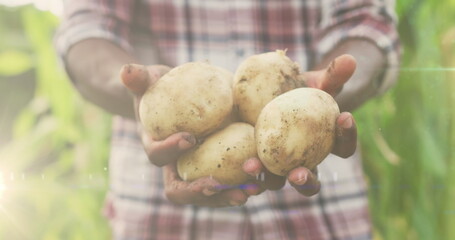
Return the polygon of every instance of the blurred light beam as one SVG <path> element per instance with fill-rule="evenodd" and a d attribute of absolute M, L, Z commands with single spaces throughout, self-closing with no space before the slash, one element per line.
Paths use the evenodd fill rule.
<path fill-rule="evenodd" d="M 3 177 L 0 172 L 0 198 L 1 200 L 3 196 L 7 188 L 7 187 L 3 179 Z"/>
<path fill-rule="evenodd" d="M 398 70 L 402 71 L 407 72 L 405 71 L 414 72 L 418 71 L 423 72 L 451 72 L 455 71 L 455 66 L 454 68 L 450 67 L 424 67 L 420 68 L 401 68 Z"/>

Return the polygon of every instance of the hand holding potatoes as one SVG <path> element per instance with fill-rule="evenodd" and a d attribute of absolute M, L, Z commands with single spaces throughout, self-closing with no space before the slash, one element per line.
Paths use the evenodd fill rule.
<path fill-rule="evenodd" d="M 202 138 L 220 128 L 230 115 L 232 111 L 233 100 L 232 93 L 232 73 L 219 67 L 203 62 L 189 62 L 176 67 L 172 69 L 161 77 L 158 81 L 146 90 L 139 104 L 139 117 L 146 131 L 156 140 L 162 140 L 176 132 L 189 132 L 197 138 Z"/>
<path fill-rule="evenodd" d="M 283 187 L 286 177 L 302 194 L 311 195 L 318 191 L 319 185 L 315 172 L 315 167 L 322 159 L 307 159 L 306 162 L 314 160 L 315 164 L 309 165 L 296 164 L 277 172 L 270 164 L 265 166 L 257 157 L 258 150 L 264 150 L 263 146 L 257 150 L 258 143 L 252 133 L 252 126 L 245 123 L 232 123 L 238 121 L 233 115 L 233 106 L 240 111 L 247 109 L 244 113 L 253 113 L 253 115 L 241 115 L 243 121 L 256 124 L 258 111 L 251 111 L 255 108 L 261 109 L 273 98 L 298 87 L 307 86 L 321 89 L 334 95 L 339 91 L 355 69 L 355 61 L 349 57 L 341 57 L 327 69 L 300 74 L 297 66 L 284 56 L 284 52 L 272 54 L 272 62 L 278 58 L 282 63 L 278 68 L 286 68 L 264 85 L 260 80 L 236 73 L 232 92 L 232 75 L 225 70 L 202 63 L 188 63 L 173 69 L 164 76 L 157 80 L 165 71 L 160 72 L 157 68 L 125 67 L 122 73 L 122 81 L 137 97 L 138 115 L 145 129 L 142 137 L 146 151 L 152 163 L 164 167 L 166 195 L 171 201 L 178 203 L 220 207 L 244 203 L 250 195 L 257 194 L 265 189 L 277 189 Z M 330 118 L 331 126 L 326 132 L 337 133 L 326 146 L 325 153 L 319 154 L 318 158 L 324 157 L 330 151 L 350 155 L 355 148 L 355 126 L 352 116 L 348 113 L 339 113 L 337 109 L 337 113 Z M 247 83 L 253 83 L 255 94 L 263 95 L 260 101 L 254 101 L 250 96 L 245 97 L 242 93 L 251 92 Z M 243 103 L 254 103 L 246 108 L 238 101 L 243 98 Z M 261 172 L 265 172 L 265 178 L 254 180 Z M 248 72 L 263 77 L 257 70 Z M 268 86 L 274 87 L 271 91 L 262 92 Z M 196 136 L 198 140 L 205 139 L 204 143 L 196 144 Z M 304 134 L 294 129 L 294 134 Z M 208 70 L 201 74 L 197 74 L 204 70 Z M 254 106 L 255 102 L 261 105 Z"/>
<path fill-rule="evenodd" d="M 264 124 L 257 123 L 256 128 L 256 135 L 262 135 L 261 143 L 258 144 L 258 153 L 262 161 L 257 161 L 253 159 L 249 160 L 244 166 L 244 170 L 252 174 L 263 171 L 268 172 L 263 163 L 268 164 L 267 169 L 277 174 L 286 176 L 289 181 L 298 191 L 307 196 L 312 195 L 318 192 L 320 187 L 320 183 L 317 179 L 315 166 L 331 151 L 333 153 L 342 157 L 348 157 L 355 151 L 357 134 L 354 120 L 351 114 L 346 112 L 338 114 L 336 109 L 330 113 L 326 113 L 319 115 L 331 118 L 330 123 L 330 127 L 325 130 L 331 134 L 325 136 L 326 141 L 319 141 L 318 144 L 326 145 L 324 150 L 313 151 L 313 154 L 308 154 L 311 150 L 312 142 L 316 143 L 314 138 L 307 145 L 306 143 L 294 138 L 295 143 L 279 143 L 279 134 L 272 137 L 270 130 L 274 130 L 287 136 L 283 140 L 289 140 L 292 135 L 297 138 L 306 136 L 305 125 L 302 121 L 309 121 L 304 119 L 306 115 L 300 115 L 284 109 L 292 106 L 294 99 L 288 104 L 271 104 L 275 109 L 269 112 L 262 117 L 262 121 L 269 122 L 268 126 L 269 132 L 264 132 Z M 343 55 L 334 60 L 327 68 L 322 70 L 302 73 L 298 76 L 294 76 L 296 82 L 301 81 L 308 87 L 320 89 L 334 96 L 340 91 L 343 85 L 351 76 L 355 69 L 355 61 L 350 55 Z M 276 185 L 283 185 L 286 178 L 275 176 Z M 269 83 L 272 87 L 281 85 L 281 78 L 277 77 L 275 82 Z M 276 128 L 298 127 L 292 129 L 291 134 L 282 132 L 283 129 Z M 301 127 L 291 124 L 292 118 L 303 124 Z M 298 162 L 292 166 L 288 163 L 298 159 L 306 161 L 308 163 Z M 302 155 L 306 152 L 306 158 L 293 156 L 298 153 Z M 324 105 L 319 103 L 314 106 L 322 108 Z M 310 134 L 309 138 L 314 137 L 320 134 Z M 234 102 L 238 104 L 238 98 L 234 98 Z M 286 72 L 286 70 L 277 70 L 281 73 Z M 322 130 L 325 128 L 317 127 L 316 130 Z M 263 141 L 268 137 L 271 142 Z M 247 83 L 249 78 L 248 78 L 242 82 Z M 234 90 L 241 89 L 234 86 Z M 279 160 L 278 165 L 274 162 Z M 287 91 L 280 92 L 280 95 Z M 290 74 L 286 74 L 289 79 Z M 278 144 L 272 144 L 273 141 Z M 262 92 L 260 88 L 258 92 Z M 256 119 L 253 121 L 260 121 Z M 321 111 L 316 109 L 317 112 Z"/>
<path fill-rule="evenodd" d="M 335 126 L 336 120 L 340 113 L 338 106 L 334 99 L 324 91 L 314 88 L 298 88 L 287 92 L 277 97 L 268 103 L 262 110 L 257 120 L 255 131 L 255 136 L 259 157 L 267 169 L 273 173 L 280 176 L 285 176 L 293 169 L 299 166 L 305 166 L 306 168 L 313 169 L 330 153 L 333 147 L 335 138 Z"/>
<path fill-rule="evenodd" d="M 252 127 L 247 124 L 234 124 L 232 128 L 239 129 L 240 138 L 230 138 L 219 146 L 233 149 L 218 159 L 220 163 L 210 165 L 216 169 L 236 168 L 238 174 L 234 178 L 237 182 L 240 178 L 245 184 L 243 189 L 226 189 L 227 185 L 231 183 L 226 181 L 222 184 L 212 177 L 205 177 L 201 175 L 188 174 L 192 181 L 184 181 L 178 174 L 176 161 L 183 153 L 188 159 L 195 156 L 187 151 L 195 146 L 197 141 L 195 136 L 202 137 L 208 133 L 231 122 L 232 98 L 230 87 L 231 77 L 227 85 L 224 76 L 230 76 L 227 72 L 218 68 L 212 68 L 212 72 L 205 73 L 207 77 L 189 81 L 201 81 L 205 79 L 214 84 L 212 88 L 221 87 L 212 93 L 220 92 L 225 95 L 218 99 L 209 98 L 213 95 L 197 98 L 198 94 L 190 91 L 191 95 L 182 91 L 192 87 L 181 83 L 177 87 L 174 81 L 167 81 L 167 85 L 172 85 L 180 90 L 179 99 L 169 100 L 169 96 L 177 98 L 175 93 L 168 96 L 167 102 L 184 101 L 179 103 L 181 108 L 169 109 L 169 105 L 161 104 L 166 96 L 162 96 L 165 88 L 172 86 L 165 86 L 166 82 L 159 84 L 163 75 L 169 72 L 170 68 L 163 66 L 146 66 L 131 64 L 124 66 L 120 73 L 122 82 L 134 94 L 136 115 L 138 119 L 148 119 L 139 124 L 139 129 L 146 154 L 152 163 L 159 166 L 163 166 L 165 191 L 167 198 L 174 203 L 216 207 L 239 205 L 244 204 L 250 195 L 258 194 L 259 189 L 254 185 L 247 182 L 248 175 L 242 171 L 242 163 L 249 157 L 256 155 L 253 137 Z M 189 118 L 176 118 L 175 114 L 181 113 L 189 109 L 188 114 L 194 116 L 192 123 Z M 170 114 L 174 125 L 157 124 L 152 121 L 170 120 L 164 118 Z M 250 149 L 242 155 L 233 150 L 238 147 Z M 146 99 L 159 107 L 141 105 L 142 100 Z M 156 111 L 160 111 L 158 120 L 149 118 L 154 116 Z M 202 118 L 210 117 L 214 121 L 204 122 Z M 193 125 L 197 120 L 202 120 L 201 126 Z M 213 76 L 213 72 L 221 72 L 221 76 Z M 238 166 L 231 164 L 235 161 L 242 161 Z M 183 109 L 187 104 L 193 105 L 189 108 Z M 243 129 L 248 129 L 247 134 L 243 134 Z M 195 67 L 191 63 L 193 72 L 199 65 Z M 218 140 L 214 138 L 215 144 L 218 144 Z M 160 86 L 161 90 L 157 91 L 157 86 Z M 193 150 L 200 150 L 200 146 Z M 143 130 L 147 126 L 148 131 Z M 168 130 L 163 126 L 169 126 Z M 217 106 L 222 103 L 226 105 Z M 210 142 L 208 138 L 205 142 Z"/>
<path fill-rule="evenodd" d="M 139 131 L 145 151 L 149 159 L 154 165 L 161 166 L 174 162 L 179 156 L 181 154 L 196 144 L 196 138 L 191 134 L 187 132 L 177 132 L 159 141 L 153 138 L 149 132 L 143 130 L 142 124 L 139 124 L 140 128 Z M 123 66 L 120 72 L 120 77 L 123 83 L 133 95 L 134 98 L 135 110 L 137 118 L 139 119 L 139 105 L 147 89 L 148 89 L 157 82 L 159 78 L 170 70 L 170 68 L 166 66 L 160 65 L 146 66 L 134 64 L 130 64 Z"/>

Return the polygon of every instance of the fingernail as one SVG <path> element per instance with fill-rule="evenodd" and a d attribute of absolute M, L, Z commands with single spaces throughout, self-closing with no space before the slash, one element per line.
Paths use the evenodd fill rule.
<path fill-rule="evenodd" d="M 185 135 L 182 135 L 183 140 L 182 138 L 179 142 L 179 145 L 180 149 L 187 149 L 195 145 L 197 141 L 195 137 L 193 135 L 187 134 L 183 134 Z"/>
<path fill-rule="evenodd" d="M 228 202 L 231 204 L 229 205 L 234 206 L 240 206 L 241 204 L 242 203 L 232 200 Z"/>
<path fill-rule="evenodd" d="M 132 68 L 131 64 L 126 64 L 122 66 L 121 71 L 123 73 L 130 74 L 131 72 L 131 68 Z"/>
<path fill-rule="evenodd" d="M 147 69 L 145 65 L 143 65 L 131 63 L 126 66 L 127 68 L 126 67 L 127 74 L 138 74 L 134 76 L 137 77 L 137 78 L 143 80 L 143 79 L 147 79 L 148 75 Z"/>
<path fill-rule="evenodd" d="M 345 118 L 347 119 L 343 120 L 342 125 L 342 127 L 347 129 L 352 127 L 353 123 L 352 119 L 351 117 L 347 117 Z"/>
<path fill-rule="evenodd" d="M 203 191 L 202 191 L 205 196 L 211 196 L 215 194 L 216 192 L 209 189 L 203 189 Z"/>
<path fill-rule="evenodd" d="M 300 172 L 297 179 L 294 183 L 297 185 L 302 185 L 306 183 L 307 179 L 307 174 L 301 173 Z"/>
<path fill-rule="evenodd" d="M 132 92 L 137 95 L 142 95 L 144 92 L 148 87 L 148 74 L 145 68 L 145 66 L 136 64 L 128 64 L 123 66 L 120 73 L 121 79 L 124 85 Z"/>
<path fill-rule="evenodd" d="M 183 134 L 183 136 L 182 137 L 188 142 L 193 145 L 195 145 L 197 141 L 195 137 L 193 135 L 189 134 Z"/>

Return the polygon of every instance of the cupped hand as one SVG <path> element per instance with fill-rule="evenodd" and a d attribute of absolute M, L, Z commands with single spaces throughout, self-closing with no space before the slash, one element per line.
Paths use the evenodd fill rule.
<path fill-rule="evenodd" d="M 187 204 L 211 207 L 219 207 L 236 206 L 244 204 L 250 195 L 254 195 L 258 194 L 259 188 L 256 184 L 249 183 L 233 188 L 226 188 L 219 184 L 214 178 L 208 177 L 198 179 L 190 182 L 182 180 L 179 176 L 176 169 L 176 161 L 180 155 L 191 148 L 196 145 L 196 138 L 189 133 L 183 132 L 174 134 L 161 141 L 157 141 L 144 131 L 139 123 L 139 130 L 145 151 L 151 163 L 158 166 L 163 166 L 165 192 L 167 199 L 176 204 Z M 120 74 L 122 82 L 130 91 L 134 97 L 136 117 L 139 121 L 138 107 L 141 99 L 146 90 L 158 81 L 160 77 L 170 70 L 169 67 L 160 65 L 146 66 L 134 64 L 128 64 L 122 68 Z"/>
<path fill-rule="evenodd" d="M 220 207 L 239 206 L 245 204 L 248 199 L 251 195 L 257 195 L 259 192 L 259 188 L 256 184 L 248 183 L 230 188 L 227 188 L 218 182 L 215 178 L 209 177 L 200 178 L 190 182 L 182 180 L 179 176 L 176 169 L 176 164 L 169 164 L 163 167 L 164 175 L 165 192 L 167 199 L 176 204 L 187 204 L 208 207 Z"/>
<path fill-rule="evenodd" d="M 142 125 L 138 124 L 141 137 L 144 149 L 151 163 L 158 166 L 163 166 L 175 162 L 178 157 L 196 144 L 196 138 L 189 133 L 185 132 L 176 133 L 161 141 L 156 141 L 142 129 Z M 138 112 L 139 103 L 146 90 L 158 81 L 161 76 L 168 72 L 172 68 L 162 65 L 155 65 L 147 66 L 135 64 L 128 64 L 123 66 L 120 72 L 120 76 L 123 83 L 129 90 L 132 94 L 134 99 L 136 116 L 137 120 L 140 120 Z"/>
<path fill-rule="evenodd" d="M 245 162 L 243 166 L 244 171 L 252 176 L 260 176 L 253 182 L 260 187 L 258 193 L 267 189 L 272 190 L 279 189 L 284 186 L 286 180 L 300 193 L 306 196 L 311 196 L 319 192 L 321 185 L 317 176 L 317 169 L 308 169 L 304 167 L 298 167 L 290 171 L 286 177 L 278 176 L 269 172 L 257 158 L 252 158 Z M 317 88 L 325 91 L 334 97 L 342 90 L 343 86 L 350 78 L 354 72 L 356 67 L 356 61 L 351 55 L 343 55 L 333 60 L 327 68 L 321 70 L 306 72 L 301 75 L 305 82 L 307 87 Z M 338 156 L 345 158 L 349 157 L 355 152 L 357 141 L 357 131 L 354 118 L 350 112 L 342 112 L 336 120 L 336 138 L 332 153 Z"/>

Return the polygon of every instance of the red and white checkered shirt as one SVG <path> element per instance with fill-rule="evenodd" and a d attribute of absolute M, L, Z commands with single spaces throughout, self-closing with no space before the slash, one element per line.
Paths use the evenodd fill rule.
<path fill-rule="evenodd" d="M 102 38 L 114 42 L 142 60 L 144 64 L 163 64 L 174 66 L 190 61 L 207 60 L 213 64 L 234 71 L 240 62 L 248 56 L 277 49 L 287 49 L 288 57 L 301 64 L 301 70 L 309 70 L 339 43 L 350 38 L 364 38 L 374 43 L 384 52 L 389 66 L 378 83 L 378 92 L 384 92 L 397 77 L 393 66 L 398 66 L 399 46 L 392 0 L 385 0 L 190 0 L 80 0 L 68 1 L 65 18 L 57 36 L 57 48 L 63 57 L 72 45 L 87 38 Z M 161 169 L 151 165 L 145 155 L 133 121 L 114 117 L 110 167 L 110 190 L 108 205 L 114 238 L 127 240 L 158 239 L 249 239 L 371 239 L 371 227 L 368 212 L 366 186 L 362 175 L 359 152 L 346 160 L 331 155 L 318 167 L 322 188 L 318 195 L 308 198 L 301 195 L 288 185 L 278 191 L 268 191 L 258 196 L 252 196 L 244 206 L 216 209 L 203 207 L 174 205 L 167 200 L 164 195 Z"/>

